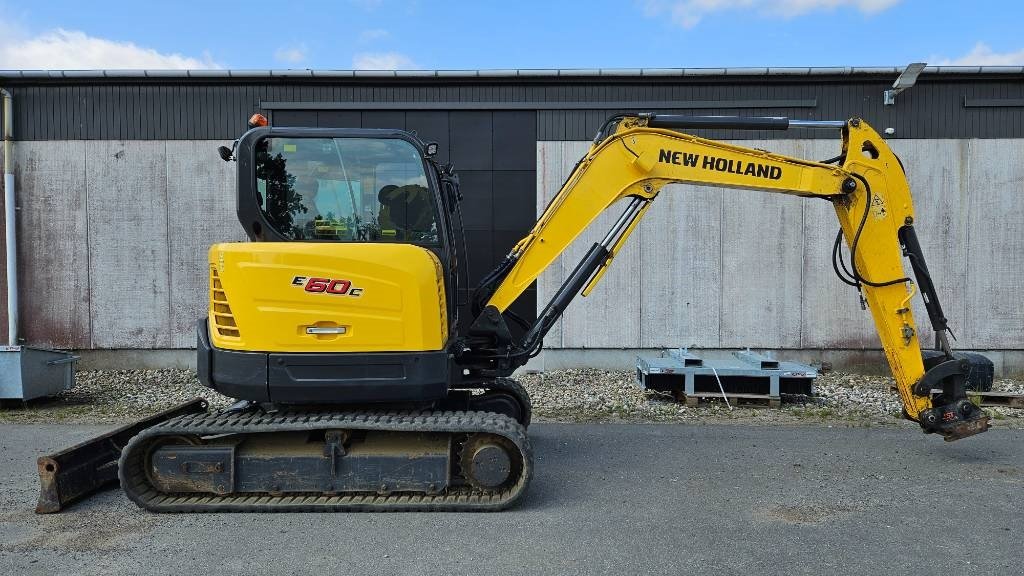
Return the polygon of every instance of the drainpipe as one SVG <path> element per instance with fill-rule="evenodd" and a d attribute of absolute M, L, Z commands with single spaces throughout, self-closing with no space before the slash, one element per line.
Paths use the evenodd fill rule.
<path fill-rule="evenodd" d="M 7 308 L 8 316 L 8 345 L 13 346 L 18 345 L 17 337 L 18 333 L 17 262 L 15 209 L 15 183 L 12 171 L 12 150 L 13 132 L 12 97 L 11 93 L 5 89 L 0 88 L 0 94 L 3 104 L 3 129 L 4 153 L 3 160 L 6 249 Z"/>

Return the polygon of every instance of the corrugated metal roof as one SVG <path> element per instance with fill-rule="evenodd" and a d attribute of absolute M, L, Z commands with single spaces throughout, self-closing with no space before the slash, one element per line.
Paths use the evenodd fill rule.
<path fill-rule="evenodd" d="M 647 68 L 625 69 L 501 69 L 479 70 L 333 70 L 288 69 L 282 70 L 69 70 L 0 70 L 0 79 L 86 79 L 133 78 L 172 79 L 181 78 L 204 79 L 249 79 L 272 78 L 295 79 L 368 78 L 541 78 L 564 77 L 651 77 L 786 76 L 838 76 L 900 74 L 903 67 L 767 67 L 745 68 Z M 1010 75 L 1024 75 L 1024 66 L 927 66 L 923 74 Z"/>

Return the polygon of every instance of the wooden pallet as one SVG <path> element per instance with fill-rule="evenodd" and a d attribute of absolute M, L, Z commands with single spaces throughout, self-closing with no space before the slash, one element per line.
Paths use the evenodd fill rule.
<path fill-rule="evenodd" d="M 781 408 L 781 398 L 772 396 L 757 394 L 726 393 L 725 397 L 729 399 L 729 403 L 733 406 L 774 408 Z M 681 393 L 677 395 L 677 399 L 684 402 L 687 407 L 697 407 L 700 403 L 715 399 L 722 400 L 724 396 L 719 392 L 700 392 L 687 395 Z"/>
<path fill-rule="evenodd" d="M 990 392 L 967 391 L 967 395 L 972 401 L 981 406 L 986 407 L 991 407 L 1024 408 L 1024 394 L 1020 394 L 1001 392 Z M 932 395 L 933 399 L 943 392 L 938 389 L 932 389 Z"/>

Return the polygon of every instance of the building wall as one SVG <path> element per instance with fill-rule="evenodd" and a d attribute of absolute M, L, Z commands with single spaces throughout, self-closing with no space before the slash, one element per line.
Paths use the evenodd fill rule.
<path fill-rule="evenodd" d="M 214 149 L 224 141 L 38 141 L 17 143 L 14 154 L 18 198 L 21 335 L 31 344 L 78 349 L 107 348 L 187 348 L 195 345 L 195 320 L 201 316 L 207 296 L 206 252 L 210 243 L 243 239 L 234 214 L 234 165 L 219 160 Z"/>
<path fill-rule="evenodd" d="M 223 163 L 213 151 L 223 141 L 59 141 L 18 143 L 14 153 L 20 200 L 22 333 L 29 342 L 67 348 L 162 349 L 194 346 L 194 321 L 204 313 L 206 298 L 206 250 L 210 243 L 243 239 L 234 214 L 234 164 Z M 837 281 L 830 267 L 830 248 L 837 226 L 828 202 L 753 192 L 675 185 L 666 188 L 591 297 L 575 301 L 544 342 L 551 349 L 635 349 L 687 346 L 704 348 L 847 349 L 878 348 L 869 313 L 859 309 L 856 292 Z M 1024 140 L 895 140 L 890 143 L 905 162 L 915 198 L 919 234 L 960 349 L 1024 350 L 1024 233 Z M 537 142 L 537 206 L 544 207 L 590 142 Z M 617 214 L 615 208 L 600 218 L 540 280 L 538 300 L 542 306 L 590 245 L 601 238 Z M 837 143 L 812 139 L 738 142 L 806 158 L 835 156 Z M 913 300 L 923 343 L 933 337 L 918 297 Z"/>
<path fill-rule="evenodd" d="M 831 248 L 838 226 L 830 202 L 781 195 L 673 184 L 665 188 L 591 297 L 574 300 L 544 342 L 552 349 L 645 349 L 670 347 L 795 349 L 862 349 L 879 347 L 869 312 L 860 310 L 857 292 L 836 279 L 831 266 Z M 959 349 L 1024 350 L 1024 238 L 1024 140 L 921 140 L 892 140 L 890 144 L 905 164 L 915 200 L 917 230 Z M 545 206 L 591 143 L 578 141 L 538 142 L 538 206 Z M 600 217 L 538 281 L 538 302 L 546 302 L 592 243 L 600 240 L 621 211 L 614 208 Z M 838 140 L 738 141 L 734 143 L 817 160 L 837 155 Z M 920 297 L 914 297 L 914 310 L 923 344 L 934 339 Z"/>
<path fill-rule="evenodd" d="M 892 107 L 880 103 L 891 74 L 828 77 L 741 76 L 662 78 L 359 79 L 326 81 L 100 80 L 23 81 L 15 84 L 15 170 L 19 188 L 20 280 L 22 335 L 31 343 L 65 348 L 127 350 L 186 349 L 194 345 L 194 321 L 204 313 L 206 298 L 206 250 L 210 243 L 243 239 L 234 214 L 234 165 L 221 162 L 213 149 L 238 134 L 242 121 L 255 110 L 270 114 L 275 122 L 328 126 L 405 127 L 441 143 L 442 159 L 454 160 L 463 180 L 472 272 L 478 277 L 528 229 L 530 213 L 546 204 L 606 117 L 627 108 L 696 114 L 783 115 L 823 119 L 862 116 L 879 129 L 895 128 L 891 144 L 904 159 L 915 195 L 920 235 L 960 349 L 994 350 L 1018 371 L 1024 370 L 1024 298 L 1020 298 L 1024 263 L 1024 108 L 1020 74 L 926 75 Z M 759 193 L 674 185 L 665 190 L 590 299 L 575 301 L 544 343 L 553 353 L 578 354 L 579 363 L 600 364 L 602 350 L 620 366 L 617 351 L 683 346 L 724 349 L 748 346 L 801 353 L 815 350 L 856 351 L 878 348 L 869 314 L 859 309 L 856 293 L 833 277 L 829 257 L 836 224 L 829 203 Z M 727 139 L 801 157 L 826 159 L 839 153 L 834 133 L 709 131 L 704 136 Z M 616 214 L 608 214 L 540 279 L 536 299 L 542 305 L 590 244 L 601 237 Z M 932 338 L 919 302 L 915 310 L 924 343 Z M 0 329 L 7 325 L 0 306 Z"/>

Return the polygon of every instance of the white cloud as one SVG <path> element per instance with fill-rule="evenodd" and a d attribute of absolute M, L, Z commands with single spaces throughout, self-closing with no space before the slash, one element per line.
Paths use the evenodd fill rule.
<path fill-rule="evenodd" d="M 57 29 L 30 37 L 6 27 L 0 33 L 0 69 L 205 69 L 222 67 L 206 53 L 200 58 L 186 56 L 178 53 L 163 53 L 128 42 L 112 40 L 90 36 L 80 31 Z"/>
<path fill-rule="evenodd" d="M 819 10 L 832 10 L 842 7 L 852 7 L 865 14 L 873 14 L 881 12 L 899 3 L 902 0 L 784 0 L 776 2 L 766 2 L 764 8 L 764 12 L 776 13 L 786 17 L 792 17 Z"/>
<path fill-rule="evenodd" d="M 276 50 L 274 56 L 275 60 L 291 64 L 298 64 L 304 62 L 307 56 L 307 47 L 303 44 L 298 44 L 300 45 L 282 46 Z"/>
<path fill-rule="evenodd" d="M 762 15 L 787 18 L 797 17 L 815 11 L 833 10 L 843 7 L 851 7 L 865 14 L 873 14 L 886 10 L 902 0 L 646 0 L 643 5 L 645 15 L 650 16 L 668 14 L 672 22 L 685 28 L 692 28 L 698 24 L 702 18 L 712 13 L 726 11 L 754 10 Z"/>
<path fill-rule="evenodd" d="M 353 58 L 352 67 L 357 70 L 390 70 L 413 69 L 417 68 L 416 64 L 407 56 L 403 54 L 395 52 L 388 52 L 386 53 L 364 53 L 356 54 Z"/>
<path fill-rule="evenodd" d="M 391 35 L 387 30 L 381 29 L 369 29 L 361 32 L 358 38 L 359 42 L 363 43 L 367 43 L 387 38 Z"/>
<path fill-rule="evenodd" d="M 938 65 L 959 66 L 1024 66 L 1024 49 L 1002 53 L 994 52 L 986 43 L 979 42 L 966 54 L 954 59 L 935 57 L 928 61 Z"/>

